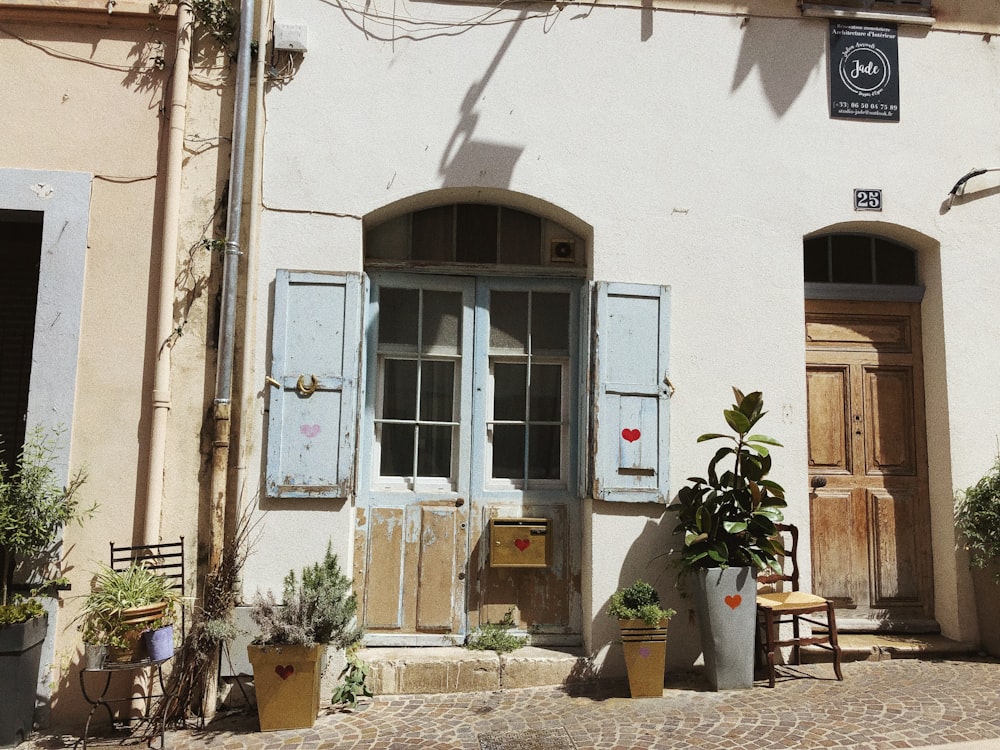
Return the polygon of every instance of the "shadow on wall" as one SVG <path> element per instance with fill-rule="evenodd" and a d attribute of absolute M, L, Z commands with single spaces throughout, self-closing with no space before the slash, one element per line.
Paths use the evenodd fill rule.
<path fill-rule="evenodd" d="M 466 138 L 460 145 L 442 171 L 443 176 L 442 187 L 461 187 L 472 185 L 500 188 L 510 188 L 514 169 L 523 151 L 520 147 Z"/>
<path fill-rule="evenodd" d="M 481 185 L 500 188 L 509 188 L 512 180 L 513 170 L 523 151 L 523 147 L 475 139 L 473 135 L 476 128 L 479 116 L 475 108 L 525 20 L 529 17 L 527 9 L 521 11 L 517 19 L 512 22 L 507 34 L 481 78 L 470 86 L 460 107 L 458 121 L 441 158 L 439 172 L 443 178 L 442 187 L 459 187 L 471 185 Z"/>
<path fill-rule="evenodd" d="M 667 672 L 690 670 L 701 657 L 700 640 L 694 615 L 693 602 L 684 592 L 677 579 L 677 569 L 673 564 L 682 542 L 682 537 L 671 534 L 676 523 L 676 515 L 665 511 L 663 506 L 604 503 L 595 502 L 595 512 L 610 516 L 647 516 L 641 532 L 635 536 L 622 562 L 615 588 L 627 587 L 637 579 L 646 580 L 658 590 L 663 608 L 671 607 L 678 612 L 670 621 L 667 640 Z M 624 662 L 618 623 L 606 614 L 610 597 L 600 602 L 595 601 L 592 645 L 595 653 L 610 645 L 610 649 L 602 666 L 602 672 L 609 674 L 624 674 Z"/>
<path fill-rule="evenodd" d="M 768 102 L 776 115 L 783 116 L 803 91 L 813 73 L 822 67 L 826 46 L 825 26 L 822 34 L 790 34 L 789 20 L 778 19 L 744 18 L 742 23 L 743 35 L 739 58 L 732 86 L 733 93 L 742 86 L 754 68 L 758 68 L 758 74 Z"/>

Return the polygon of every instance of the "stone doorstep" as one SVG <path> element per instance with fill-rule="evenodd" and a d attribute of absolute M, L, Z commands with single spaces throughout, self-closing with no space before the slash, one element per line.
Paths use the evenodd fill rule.
<path fill-rule="evenodd" d="M 358 655 L 370 668 L 371 687 L 376 695 L 391 695 L 485 691 L 516 688 L 551 686 L 594 679 L 591 661 L 577 650 L 534 647 L 528 646 L 511 653 L 499 655 L 492 651 L 476 651 L 458 647 L 413 648 L 373 647 L 359 650 Z"/>
<path fill-rule="evenodd" d="M 938 634 L 902 634 L 848 633 L 840 632 L 837 637 L 841 648 L 843 661 L 879 661 L 897 658 L 915 658 L 956 657 L 974 655 L 980 651 L 974 644 L 952 640 Z M 801 659 L 803 663 L 823 663 L 833 661 L 831 652 L 818 646 L 809 646 L 802 649 Z"/>

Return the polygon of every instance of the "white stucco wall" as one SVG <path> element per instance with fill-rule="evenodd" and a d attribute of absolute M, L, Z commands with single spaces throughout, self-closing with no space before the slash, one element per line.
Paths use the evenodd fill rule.
<path fill-rule="evenodd" d="M 496 199 L 508 190 L 543 214 L 556 205 L 588 229 L 591 279 L 659 283 L 672 287 L 671 473 L 675 489 L 686 477 L 701 473 L 713 447 L 694 444 L 697 434 L 722 428 L 722 410 L 731 403 L 730 386 L 762 390 L 770 412 L 760 429 L 782 441 L 773 473 L 790 494 L 789 520 L 808 526 L 802 251 L 803 235 L 834 228 L 883 234 L 915 247 L 927 292 L 923 320 L 937 613 L 946 636 L 975 638 L 974 626 L 957 605 L 968 598 L 965 570 L 953 551 L 952 491 L 973 481 L 996 453 L 999 406 L 989 395 L 996 366 L 993 254 L 1000 229 L 995 174 L 976 179 L 961 202 L 946 211 L 941 205 L 954 182 L 972 166 L 1000 166 L 997 120 L 998 43 L 991 37 L 903 25 L 899 33 L 901 121 L 897 124 L 832 120 L 828 115 L 827 21 L 819 20 L 568 5 L 546 9 L 404 2 L 335 6 L 313 0 L 278 0 L 275 19 L 305 25 L 310 48 L 267 94 L 261 245 L 258 249 L 257 370 L 266 375 L 269 288 L 277 267 L 357 271 L 362 269 L 362 218 L 385 205 L 446 187 L 469 199 Z M 688 645 L 696 638 L 670 573 L 652 559 L 675 544 L 661 507 L 627 508 L 596 502 L 587 504 L 584 545 L 584 620 L 588 646 L 601 653 L 613 634 L 600 610 L 618 584 L 646 571 L 681 614 L 670 637 Z M 308 526 L 312 546 L 328 531 L 343 556 L 350 559 L 351 506 L 333 512 L 271 509 L 266 538 L 245 569 L 247 589 L 276 587 L 287 569 L 315 559 L 315 550 L 281 541 Z M 852 189 L 881 187 L 886 205 L 881 213 L 854 212 Z M 670 649 L 682 663 L 690 649 Z M 253 407 L 262 414 L 262 392 Z"/>

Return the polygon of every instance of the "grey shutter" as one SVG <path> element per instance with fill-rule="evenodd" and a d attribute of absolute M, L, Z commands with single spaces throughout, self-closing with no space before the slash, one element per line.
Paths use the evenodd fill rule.
<path fill-rule="evenodd" d="M 334 275 L 278 270 L 275 284 L 267 448 L 266 485 L 268 497 L 301 498 L 343 498 L 353 493 L 357 422 L 358 418 L 362 296 L 362 277 L 358 274 Z"/>
<path fill-rule="evenodd" d="M 668 467 L 669 449 L 669 287 L 601 282 L 597 284 L 594 339 L 595 363 L 593 438 L 596 442 L 592 467 L 594 498 L 611 501 L 666 503 L 669 499 Z"/>

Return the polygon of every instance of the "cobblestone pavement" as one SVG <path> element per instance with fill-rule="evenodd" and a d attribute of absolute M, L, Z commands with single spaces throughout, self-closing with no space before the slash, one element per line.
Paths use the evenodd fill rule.
<path fill-rule="evenodd" d="M 1000 662 L 993 660 L 950 660 L 900 659 L 844 664 L 845 682 L 835 681 L 829 664 L 787 668 L 773 691 L 761 680 L 752 690 L 708 692 L 696 674 L 668 682 L 662 698 L 628 699 L 625 684 L 605 684 L 573 691 L 562 688 L 534 688 L 483 693 L 375 697 L 348 711 L 331 710 L 320 717 L 312 729 L 259 733 L 255 715 L 243 713 L 218 718 L 206 728 L 168 731 L 168 750 L 187 750 L 209 747 L 225 750 L 405 750 L 663 750 L 679 748 L 730 749 L 848 748 L 852 750 L 891 750 L 980 740 L 988 742 L 975 747 L 1000 747 Z M 49 736 L 28 743 L 41 750 L 68 746 L 77 738 Z"/>

